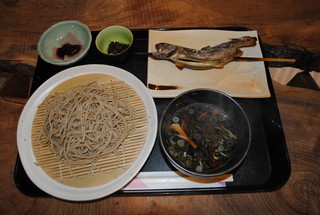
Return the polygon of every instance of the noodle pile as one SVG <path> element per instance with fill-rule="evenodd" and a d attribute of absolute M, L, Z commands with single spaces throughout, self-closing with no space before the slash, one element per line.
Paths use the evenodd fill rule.
<path fill-rule="evenodd" d="M 45 112 L 43 126 L 40 137 L 40 143 L 49 145 L 56 158 L 69 166 L 75 166 L 95 163 L 101 156 L 111 153 L 116 153 L 115 151 L 135 128 L 135 110 L 129 103 L 128 99 L 125 99 L 116 94 L 112 89 L 108 88 L 103 85 L 94 83 L 90 85 L 70 89 L 62 93 L 58 93 L 47 98 L 43 103 Z"/>

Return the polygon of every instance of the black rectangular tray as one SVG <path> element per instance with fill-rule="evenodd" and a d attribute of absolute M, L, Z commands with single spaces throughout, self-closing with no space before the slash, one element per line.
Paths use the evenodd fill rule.
<path fill-rule="evenodd" d="M 237 98 L 235 99 L 242 107 L 248 116 L 252 130 L 252 142 L 247 156 L 243 163 L 237 169 L 232 172 L 234 180 L 233 182 L 227 182 L 227 186 L 222 188 L 201 188 L 179 189 L 151 190 L 121 190 L 112 195 L 134 195 L 157 194 L 184 194 L 217 193 L 253 192 L 277 190 L 283 186 L 289 178 L 291 171 L 291 167 L 281 121 L 279 113 L 272 83 L 268 68 L 266 67 L 267 78 L 271 96 L 270 98 L 249 99 L 245 98 Z M 72 66 L 88 64 L 106 64 L 119 67 L 132 73 L 145 84 L 147 84 L 147 55 L 141 55 L 141 52 L 147 53 L 148 49 L 148 29 L 132 30 L 134 37 L 134 42 L 132 52 L 126 61 L 119 63 L 115 63 L 107 60 L 96 49 L 94 42 L 98 32 L 92 32 L 92 42 L 88 55 L 78 63 Z M 18 154 L 14 173 L 14 177 L 16 185 L 21 192 L 29 196 L 49 196 L 37 187 L 28 177 L 22 165 Z M 174 167 L 165 159 L 160 148 L 160 144 L 157 137 L 152 153 L 141 170 L 145 172 L 156 171 L 175 171 Z M 71 66 L 55 66 L 47 63 L 38 57 L 37 64 L 31 89 L 31 94 L 45 81 L 52 76 Z M 159 120 L 164 109 L 172 99 L 154 99 L 156 104 Z M 231 28 L 200 28 L 204 29 L 229 30 L 232 31 L 250 31 L 250 29 L 239 27 Z M 158 29 L 161 30 L 183 30 L 191 28 L 180 28 L 178 29 Z"/>

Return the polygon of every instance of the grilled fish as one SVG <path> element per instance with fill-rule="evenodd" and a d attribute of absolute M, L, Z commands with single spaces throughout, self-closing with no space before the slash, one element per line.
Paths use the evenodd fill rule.
<path fill-rule="evenodd" d="M 231 61 L 236 57 L 240 57 L 243 53 L 239 48 L 246 47 L 252 47 L 256 45 L 257 38 L 248 36 L 244 36 L 237 39 L 231 39 L 231 41 L 223 43 L 219 45 L 211 47 L 212 46 L 207 46 L 199 50 L 184 47 L 167 43 L 159 43 L 155 45 L 156 51 L 151 54 L 152 58 L 159 60 L 167 60 L 173 62 L 179 69 L 188 68 L 198 70 L 202 70 L 214 68 L 223 68 L 225 64 L 229 63 Z"/>

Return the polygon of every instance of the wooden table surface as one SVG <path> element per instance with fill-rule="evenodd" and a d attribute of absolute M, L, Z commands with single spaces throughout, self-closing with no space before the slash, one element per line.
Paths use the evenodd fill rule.
<path fill-rule="evenodd" d="M 284 86 L 274 82 L 275 91 L 291 162 L 291 175 L 287 183 L 275 192 L 200 195 L 131 196 L 121 197 L 109 197 L 91 202 L 69 202 L 50 197 L 31 197 L 23 195 L 16 187 L 13 179 L 15 162 L 17 154 L 16 133 L 18 119 L 26 101 L 22 98 L 0 98 L 0 146 L 2 150 L 0 158 L 0 214 L 184 214 L 320 214 L 320 175 L 319 170 L 320 158 L 320 93 L 313 90 Z M 306 0 L 302 1 L 294 0 L 264 0 L 256 1 L 242 0 L 214 1 L 206 0 L 172 1 L 164 0 L 158 1 L 126 0 L 43 0 L 39 1 L 31 0 L 6 0 L 0 2 L 0 54 L 1 72 L 6 68 L 8 73 L 12 65 L 23 64 L 32 67 L 19 67 L 22 73 L 25 68 L 34 68 L 37 60 L 36 44 L 42 32 L 51 25 L 59 21 L 73 19 L 82 21 L 92 30 L 99 30 L 110 25 L 123 25 L 133 29 L 144 28 L 197 27 L 241 26 L 257 30 L 262 40 L 269 44 L 278 44 L 291 43 L 299 45 L 311 50 L 320 51 L 319 35 L 320 31 L 320 0 Z"/>

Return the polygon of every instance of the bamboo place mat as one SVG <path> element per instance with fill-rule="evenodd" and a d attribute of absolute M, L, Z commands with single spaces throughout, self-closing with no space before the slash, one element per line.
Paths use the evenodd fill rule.
<path fill-rule="evenodd" d="M 87 85 L 91 83 L 96 82 L 103 85 L 116 93 L 116 95 L 128 100 L 131 105 L 135 108 L 136 114 L 135 120 L 136 128 L 123 142 L 114 153 L 108 155 L 104 155 L 92 165 L 91 164 L 71 167 L 58 161 L 48 145 L 44 145 L 40 143 L 39 138 L 44 118 L 44 107 L 40 104 L 33 122 L 32 137 L 32 143 L 33 151 L 37 161 L 41 164 L 41 168 L 51 177 L 60 183 L 74 187 L 91 187 L 103 184 L 113 180 L 118 177 L 128 169 L 138 156 L 145 142 L 148 128 L 146 127 L 148 121 L 145 107 L 143 101 L 135 91 L 126 83 L 112 76 L 103 74 L 91 74 L 89 75 L 81 75 L 68 80 L 64 82 L 52 90 L 48 96 L 50 96 L 57 92 L 60 93 L 77 86 Z"/>

